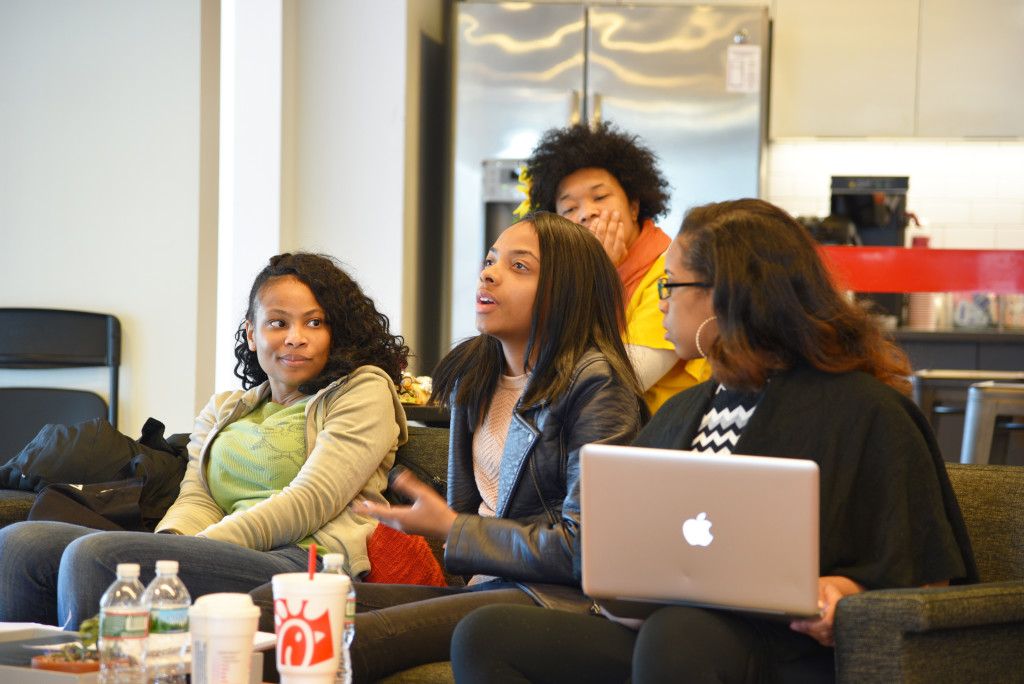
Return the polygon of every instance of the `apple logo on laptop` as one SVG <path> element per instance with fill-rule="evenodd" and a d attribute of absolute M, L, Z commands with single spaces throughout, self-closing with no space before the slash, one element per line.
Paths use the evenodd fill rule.
<path fill-rule="evenodd" d="M 695 518 L 686 520 L 682 526 L 682 532 L 685 539 L 691 546 L 708 546 L 712 541 L 714 537 L 710 532 L 711 522 L 706 519 L 706 513 L 702 512 Z"/>

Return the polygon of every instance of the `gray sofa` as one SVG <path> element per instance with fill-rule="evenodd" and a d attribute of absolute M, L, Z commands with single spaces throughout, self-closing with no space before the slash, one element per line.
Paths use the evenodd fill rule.
<path fill-rule="evenodd" d="M 843 598 L 837 605 L 836 632 L 836 668 L 839 682 L 1024 682 L 1024 468 L 1016 466 L 948 464 L 947 469 L 966 522 L 982 581 L 978 584 L 928 589 L 898 589 L 871 591 Z"/>
<path fill-rule="evenodd" d="M 837 607 L 836 642 L 836 673 L 838 682 L 933 682 L 937 681 L 990 682 L 1024 682 L 1024 468 L 1015 466 L 948 464 L 947 469 L 966 521 L 980 572 L 980 584 L 929 589 L 895 589 L 871 591 L 844 598 Z M 410 441 L 398 450 L 397 463 L 408 468 L 444 494 L 447 470 L 448 430 L 441 428 L 410 427 Z M 448 662 L 420 666 L 381 680 L 387 684 L 447 684 L 454 682 Z M 0 491 L 0 523 L 24 519 L 34 495 L 21 492 Z M 441 561 L 441 544 L 434 542 L 431 547 Z M 462 577 L 448 576 L 450 584 L 462 584 Z"/>
<path fill-rule="evenodd" d="M 0 528 L 12 523 L 26 520 L 30 509 L 35 500 L 36 496 L 35 492 L 27 492 L 16 490 L 0 490 Z"/>

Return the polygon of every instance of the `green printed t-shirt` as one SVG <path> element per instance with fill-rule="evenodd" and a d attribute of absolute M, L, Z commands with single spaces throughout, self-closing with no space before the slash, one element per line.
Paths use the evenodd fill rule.
<path fill-rule="evenodd" d="M 306 460 L 305 426 L 305 407 L 308 397 L 289 406 L 283 406 L 268 400 L 259 405 L 250 413 L 225 427 L 216 437 L 211 447 L 207 476 L 211 494 L 218 505 L 227 515 L 249 509 L 283 490 L 295 477 Z M 313 541 L 311 536 L 296 543 L 306 549 Z M 323 554 L 328 549 L 317 549 Z"/>

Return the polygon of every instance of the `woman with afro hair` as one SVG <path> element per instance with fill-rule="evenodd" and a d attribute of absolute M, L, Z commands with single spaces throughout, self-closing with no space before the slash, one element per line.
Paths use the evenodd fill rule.
<path fill-rule="evenodd" d="M 525 164 L 529 179 L 530 209 L 554 212 L 584 226 L 599 239 L 617 269 L 625 290 L 627 305 L 623 341 L 645 392 L 644 399 L 653 414 L 669 398 L 707 378 L 707 366 L 704 359 L 682 361 L 674 353 L 673 345 L 666 338 L 658 303 L 657 280 L 664 275 L 664 254 L 671 240 L 654 222 L 668 210 L 668 184 L 658 168 L 656 155 L 642 144 L 638 136 L 626 133 L 607 122 L 593 128 L 581 125 L 547 131 Z"/>

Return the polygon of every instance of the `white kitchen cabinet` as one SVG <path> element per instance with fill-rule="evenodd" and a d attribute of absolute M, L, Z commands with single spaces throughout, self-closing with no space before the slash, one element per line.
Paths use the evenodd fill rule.
<path fill-rule="evenodd" d="M 1024 137 L 1024 0 L 775 0 L 772 53 L 769 136 L 773 137 Z"/>
<path fill-rule="evenodd" d="M 770 137 L 809 136 L 913 136 L 915 131 L 915 93 L 919 0 L 776 0 L 773 27 L 770 108 Z"/>
<path fill-rule="evenodd" d="M 918 83 L 918 117 L 917 135 L 924 137 L 1024 137 L 1024 3 L 1020 0 L 921 0 L 920 65 Z"/>

